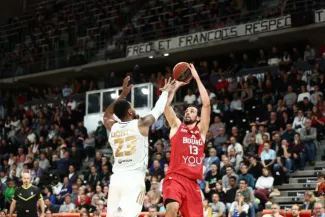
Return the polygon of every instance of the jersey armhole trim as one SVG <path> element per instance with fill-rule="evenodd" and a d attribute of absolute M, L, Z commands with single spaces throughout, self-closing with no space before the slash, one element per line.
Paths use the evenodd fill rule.
<path fill-rule="evenodd" d="M 170 141 L 174 138 L 176 134 L 180 131 L 183 124 L 182 121 L 176 132 L 170 139 Z"/>

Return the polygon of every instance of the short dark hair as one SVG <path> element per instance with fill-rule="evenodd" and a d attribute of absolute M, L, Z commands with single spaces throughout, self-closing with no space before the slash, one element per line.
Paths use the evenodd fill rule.
<path fill-rule="evenodd" d="M 229 180 L 232 179 L 235 181 L 237 181 L 237 180 L 236 176 L 233 176 L 229 177 Z"/>
<path fill-rule="evenodd" d="M 186 108 L 193 107 L 197 109 L 197 116 L 200 117 L 201 115 L 201 108 L 199 106 L 192 104 L 190 105 Z"/>
<path fill-rule="evenodd" d="M 246 185 L 248 183 L 246 179 L 241 179 L 240 182 L 242 181 L 245 182 Z"/>
<path fill-rule="evenodd" d="M 126 100 L 122 99 L 124 100 L 120 100 L 115 103 L 114 108 L 114 113 L 120 120 L 124 118 L 125 118 L 128 112 L 128 111 L 131 107 L 130 103 Z"/>

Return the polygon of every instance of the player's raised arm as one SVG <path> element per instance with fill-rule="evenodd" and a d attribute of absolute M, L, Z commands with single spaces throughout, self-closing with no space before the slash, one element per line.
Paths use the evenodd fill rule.
<path fill-rule="evenodd" d="M 176 81 L 175 80 L 176 84 L 173 89 L 172 88 L 169 92 L 168 98 L 164 111 L 165 117 L 171 129 L 176 128 L 178 128 L 181 123 L 181 120 L 177 117 L 175 112 L 171 105 L 173 101 L 175 95 L 177 91 L 180 87 L 185 85 L 189 83 L 190 82 L 185 83 L 185 82 Z"/>
<path fill-rule="evenodd" d="M 127 76 L 123 81 L 123 86 L 121 95 L 113 102 L 112 102 L 106 110 L 104 114 L 103 120 L 104 120 L 103 122 L 106 128 L 106 129 L 110 131 L 112 126 L 116 121 L 114 118 L 114 106 L 116 102 L 125 98 L 130 92 L 132 88 L 132 85 L 129 85 L 130 77 L 131 76 Z"/>
<path fill-rule="evenodd" d="M 149 127 L 155 122 L 164 111 L 167 101 L 170 90 L 172 90 L 174 88 L 175 84 L 175 80 L 171 80 L 171 78 L 167 79 L 169 80 L 165 80 L 165 84 L 163 88 L 160 89 L 162 92 L 158 100 L 155 105 L 155 107 L 151 110 L 149 114 L 139 119 L 139 129 L 142 135 L 147 136 L 148 134 Z"/>
<path fill-rule="evenodd" d="M 208 94 L 207 91 L 202 83 L 198 74 L 193 64 L 190 64 L 189 68 L 191 69 L 192 75 L 193 77 L 196 81 L 199 91 L 201 100 L 202 100 L 202 106 L 200 118 L 200 121 L 198 125 L 200 129 L 202 135 L 205 137 L 209 129 L 210 119 L 211 112 L 210 99 Z"/>

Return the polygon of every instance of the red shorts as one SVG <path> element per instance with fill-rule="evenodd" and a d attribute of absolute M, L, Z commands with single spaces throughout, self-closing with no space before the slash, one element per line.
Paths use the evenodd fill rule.
<path fill-rule="evenodd" d="M 181 175 L 173 173 L 174 174 L 169 174 L 164 178 L 163 185 L 163 195 L 164 203 L 166 199 L 170 199 L 174 200 L 178 202 L 180 206 L 180 210 L 183 217 L 203 217 L 203 209 L 202 198 L 200 189 L 199 184 L 195 181 Z"/>

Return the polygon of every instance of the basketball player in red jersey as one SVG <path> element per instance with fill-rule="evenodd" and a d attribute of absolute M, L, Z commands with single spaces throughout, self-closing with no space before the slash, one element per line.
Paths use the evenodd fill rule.
<path fill-rule="evenodd" d="M 204 147 L 205 139 L 209 128 L 211 108 L 210 107 L 210 100 L 207 92 L 194 66 L 190 63 L 189 67 L 193 77 L 196 81 L 202 101 L 202 106 L 201 110 L 194 106 L 190 106 L 186 109 L 183 124 L 180 119 L 178 119 L 171 105 L 174 96 L 178 88 L 188 83 L 186 83 L 177 81 L 174 89 L 170 91 L 164 113 L 167 120 L 170 126 L 171 157 L 168 171 L 164 179 L 163 186 L 163 196 L 166 209 L 166 217 L 176 217 L 179 210 L 183 217 L 203 217 L 203 210 L 201 192 L 197 180 L 202 180 L 203 176 L 203 169 Z"/>

